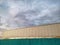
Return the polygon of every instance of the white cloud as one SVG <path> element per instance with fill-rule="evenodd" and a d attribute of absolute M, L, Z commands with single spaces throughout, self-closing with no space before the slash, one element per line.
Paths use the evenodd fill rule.
<path fill-rule="evenodd" d="M 60 20 L 59 19 L 60 19 L 60 17 L 59 18 L 60 14 L 58 13 L 60 11 L 59 4 L 57 3 L 55 4 L 55 2 L 52 1 L 52 2 L 50 0 L 46 0 L 44 1 L 44 0 L 34 0 L 33 1 L 31 0 L 31 1 L 27 1 L 25 0 L 25 1 L 23 1 L 21 0 L 21 1 L 19 0 L 19 1 L 16 1 L 16 0 L 7 0 L 7 1 L 5 1 L 7 6 L 8 6 L 8 9 L 6 10 L 8 12 L 3 14 L 0 14 L 2 16 L 2 21 L 1 21 L 3 25 L 2 26 L 0 26 L 0 28 L 4 28 L 5 29 L 5 28 L 7 29 L 8 28 L 26 27 L 26 26 L 41 25 L 41 24 L 47 24 L 47 23 L 59 22 Z M 52 2 L 54 2 L 52 3 Z M 3 20 L 5 20 L 3 21 Z M 29 3 L 28 2 L 29 2 Z M 4 6 L 5 6 L 5 5 Z"/>

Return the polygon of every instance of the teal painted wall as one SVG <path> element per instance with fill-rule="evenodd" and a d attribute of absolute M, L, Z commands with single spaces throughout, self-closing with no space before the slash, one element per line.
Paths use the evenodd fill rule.
<path fill-rule="evenodd" d="M 0 40 L 0 45 L 60 45 L 60 38 L 41 38 L 37 39 L 6 39 Z"/>

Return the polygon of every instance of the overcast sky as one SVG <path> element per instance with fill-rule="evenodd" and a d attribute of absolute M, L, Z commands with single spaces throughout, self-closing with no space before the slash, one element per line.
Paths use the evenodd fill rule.
<path fill-rule="evenodd" d="M 0 0 L 0 28 L 7 29 L 8 28 L 12 28 L 10 29 L 15 28 L 19 28 L 24 27 L 33 26 L 45 24 L 58 23 L 60 22 L 60 7 L 59 3 L 60 5 L 60 0 Z"/>

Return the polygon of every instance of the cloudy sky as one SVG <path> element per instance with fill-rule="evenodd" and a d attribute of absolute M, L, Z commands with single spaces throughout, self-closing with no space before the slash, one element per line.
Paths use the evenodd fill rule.
<path fill-rule="evenodd" d="M 14 28 L 12 29 L 17 28 L 25 27 L 32 26 L 41 25 L 45 24 L 58 23 L 60 22 L 60 7 L 59 3 L 60 5 L 60 0 L 0 0 L 0 28 L 5 29 L 9 29 L 7 28 L 11 29 Z"/>

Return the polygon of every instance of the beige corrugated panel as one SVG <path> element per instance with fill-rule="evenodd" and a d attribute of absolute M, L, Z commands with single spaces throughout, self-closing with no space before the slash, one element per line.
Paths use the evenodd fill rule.
<path fill-rule="evenodd" d="M 18 29 L 10 30 L 3 31 L 2 36 L 2 38 L 17 38 L 15 37 L 24 38 L 34 38 L 39 37 L 37 38 L 44 37 L 60 37 L 60 24 L 54 24 L 50 25 L 38 26 L 26 28 L 22 28 Z"/>

